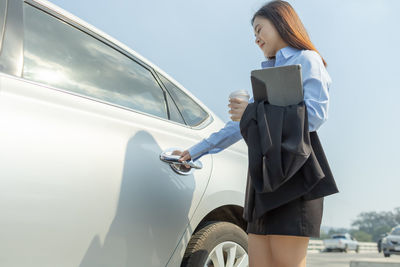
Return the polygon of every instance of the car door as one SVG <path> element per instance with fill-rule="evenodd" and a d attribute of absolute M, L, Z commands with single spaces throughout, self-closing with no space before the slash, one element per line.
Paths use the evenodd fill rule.
<path fill-rule="evenodd" d="M 201 158 L 202 169 L 196 169 L 182 175 L 172 169 L 171 165 L 160 160 L 161 154 L 174 148 L 187 148 L 200 140 L 194 130 L 187 125 L 167 92 L 162 88 L 151 67 L 121 50 L 98 35 L 72 22 L 66 17 L 34 2 L 24 3 L 24 34 L 23 67 L 21 77 L 0 72 L 0 148 L 0 168 L 2 176 L 0 180 L 0 208 L 2 212 L 0 223 L 0 266 L 162 266 L 166 264 L 182 235 L 205 190 L 212 168 L 211 155 Z M 16 38 L 4 41 L 17 42 Z"/>

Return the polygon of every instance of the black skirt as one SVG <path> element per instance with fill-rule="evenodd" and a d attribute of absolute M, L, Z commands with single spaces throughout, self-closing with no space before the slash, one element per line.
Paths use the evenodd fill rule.
<path fill-rule="evenodd" d="M 302 197 L 300 197 L 274 209 L 268 211 L 258 218 L 247 224 L 247 233 L 262 235 L 286 235 L 295 236 L 316 237 L 320 237 L 320 229 L 323 212 L 323 205 L 324 197 L 312 200 L 307 200 Z"/>

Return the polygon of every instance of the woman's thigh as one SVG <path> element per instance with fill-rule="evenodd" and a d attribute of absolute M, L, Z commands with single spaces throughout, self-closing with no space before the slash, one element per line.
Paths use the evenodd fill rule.
<path fill-rule="evenodd" d="M 258 235 L 249 233 L 248 236 L 248 247 L 249 263 L 249 267 L 275 267 L 272 263 L 272 258 L 271 251 L 269 245 L 270 244 L 268 235 Z"/>
<path fill-rule="evenodd" d="M 297 236 L 273 235 L 268 235 L 269 245 L 271 255 L 274 263 L 274 267 L 306 267 L 306 259 L 309 237 Z"/>

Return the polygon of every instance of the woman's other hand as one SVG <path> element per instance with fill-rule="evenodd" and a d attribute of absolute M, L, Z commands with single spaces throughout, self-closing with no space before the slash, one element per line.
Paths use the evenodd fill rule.
<path fill-rule="evenodd" d="M 231 119 L 234 121 L 240 121 L 241 118 L 249 102 L 238 98 L 232 98 L 230 99 L 229 100 L 230 104 L 227 106 L 230 108 L 229 113 L 232 114 Z"/>

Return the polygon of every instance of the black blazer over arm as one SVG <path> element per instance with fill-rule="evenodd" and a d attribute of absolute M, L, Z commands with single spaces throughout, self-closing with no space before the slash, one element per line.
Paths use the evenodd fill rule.
<path fill-rule="evenodd" d="M 248 104 L 240 122 L 241 133 L 248 147 L 249 168 L 246 192 L 245 207 L 243 216 L 247 221 L 251 221 L 268 211 L 300 197 L 307 199 L 314 199 L 338 192 L 337 188 L 316 132 L 309 133 L 308 128 L 307 109 L 304 102 L 297 105 L 285 106 L 286 107 L 271 105 L 264 101 Z"/>

